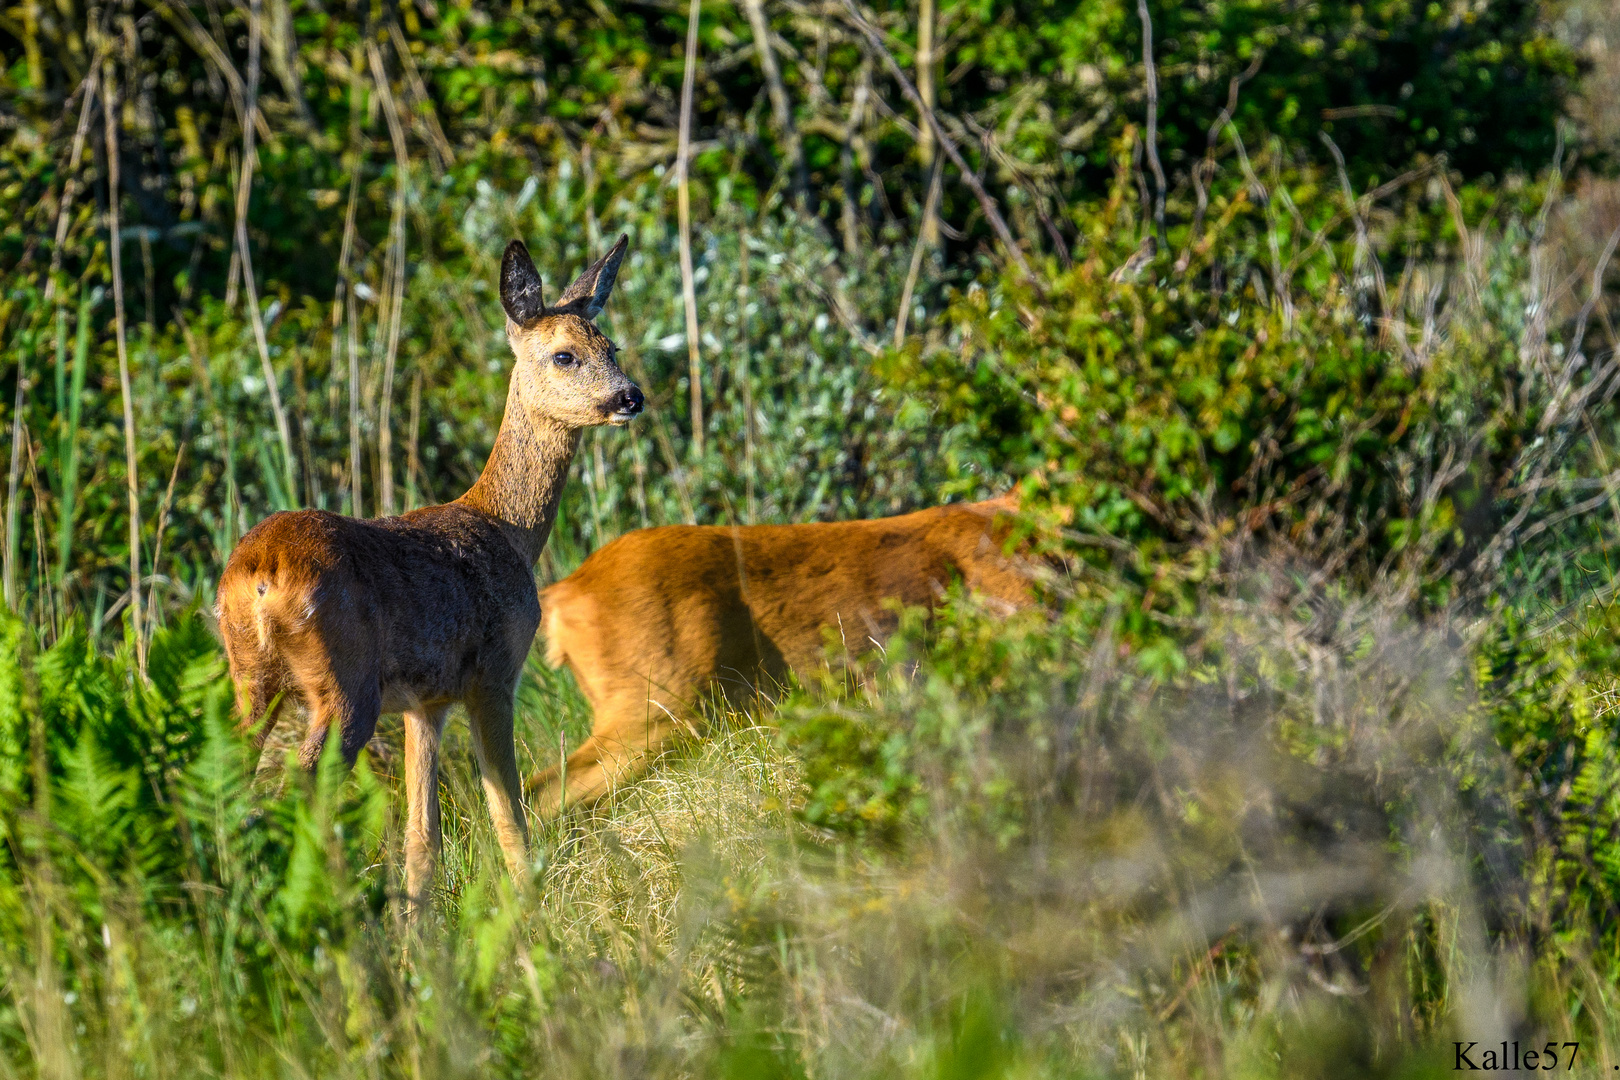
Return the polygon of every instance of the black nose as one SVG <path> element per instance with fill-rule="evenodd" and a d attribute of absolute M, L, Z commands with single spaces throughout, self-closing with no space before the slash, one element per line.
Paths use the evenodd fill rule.
<path fill-rule="evenodd" d="M 612 411 L 634 415 L 638 414 L 644 409 L 645 399 L 643 393 L 638 387 L 632 385 L 615 398 Z"/>

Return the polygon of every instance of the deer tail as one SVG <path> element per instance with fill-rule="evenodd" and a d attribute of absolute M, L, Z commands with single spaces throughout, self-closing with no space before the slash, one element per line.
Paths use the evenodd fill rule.
<path fill-rule="evenodd" d="M 562 587 L 566 582 L 561 582 L 544 590 L 541 595 L 542 627 L 545 637 L 545 661 L 551 668 L 558 669 L 565 665 L 568 660 L 565 644 L 566 630 L 565 612 L 567 607 L 567 592 Z"/>
<path fill-rule="evenodd" d="M 276 633 L 301 628 L 315 616 L 315 598 L 307 583 L 290 581 L 285 566 L 261 565 L 231 577 L 228 582 L 222 582 L 217 608 L 223 634 L 227 641 L 247 639 L 262 653 L 270 651 Z"/>

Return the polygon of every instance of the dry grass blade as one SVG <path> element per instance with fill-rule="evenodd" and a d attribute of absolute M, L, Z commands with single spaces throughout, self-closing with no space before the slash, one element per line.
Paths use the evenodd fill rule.
<path fill-rule="evenodd" d="M 67 234 L 71 221 L 71 209 L 79 187 L 78 172 L 87 136 L 100 73 L 100 63 L 94 63 L 81 86 L 83 97 L 80 114 L 74 136 L 67 169 L 67 175 L 58 209 L 51 263 L 43 297 L 47 304 L 53 299 L 57 286 Z"/>
<path fill-rule="evenodd" d="M 391 42 L 404 67 L 415 108 L 427 129 L 429 146 L 433 151 L 432 159 L 436 176 L 441 175 L 455 163 L 454 152 L 441 126 L 430 94 L 422 79 L 407 42 L 397 22 L 390 19 L 388 26 Z"/>
<path fill-rule="evenodd" d="M 0 565 L 0 585 L 3 589 L 5 604 L 14 612 L 19 610 L 20 602 L 16 578 L 21 546 L 19 508 L 23 442 L 27 434 L 23 419 L 28 383 L 26 368 L 26 354 L 19 351 L 11 435 L 11 448 L 8 477 L 4 543 L 3 561 Z"/>
<path fill-rule="evenodd" d="M 757 521 L 755 482 L 756 463 L 755 456 L 755 408 L 753 394 L 753 380 L 750 375 L 750 337 L 749 332 L 750 270 L 751 258 L 749 233 L 745 228 L 739 239 L 738 325 L 741 336 L 739 381 L 743 389 L 744 473 L 746 522 L 751 525 Z M 645 511 L 642 522 L 645 528 Z"/>
<path fill-rule="evenodd" d="M 243 284 L 246 294 L 247 308 L 281 450 L 281 464 L 287 497 L 296 501 L 295 459 L 289 424 L 280 394 L 278 379 L 270 358 L 263 318 L 259 303 L 247 225 L 256 158 L 254 121 L 258 112 L 259 59 L 261 34 L 261 0 L 252 0 L 249 25 L 249 69 L 244 102 L 243 145 L 235 207 L 235 251 L 240 263 Z"/>
<path fill-rule="evenodd" d="M 233 104 L 242 123 L 254 125 L 260 138 L 270 139 L 272 133 L 267 121 L 258 110 L 252 110 L 252 116 L 246 106 L 247 91 L 244 79 L 226 52 L 207 29 L 200 24 L 186 3 L 175 5 L 160 0 L 153 8 L 174 26 L 182 38 L 211 63 L 223 79 L 230 92 Z"/>
<path fill-rule="evenodd" d="M 387 335 L 378 424 L 378 451 L 380 464 L 379 511 L 384 517 L 395 512 L 391 447 L 391 408 L 405 288 L 405 216 L 408 193 L 410 159 L 406 145 L 405 136 L 380 52 L 374 43 L 368 43 L 367 50 L 374 81 L 379 93 L 390 133 L 396 160 L 396 188 L 390 228 L 392 279 L 390 285 Z"/>
<path fill-rule="evenodd" d="M 923 214 L 923 222 L 916 239 L 897 311 L 894 338 L 894 348 L 899 349 L 904 345 L 907 325 L 912 300 L 926 249 L 937 245 L 937 239 L 930 239 L 928 226 L 936 220 L 938 204 L 941 195 L 942 159 L 935 157 L 933 164 Z"/>
<path fill-rule="evenodd" d="M 141 585 L 141 534 L 135 420 L 128 354 L 122 272 L 120 207 L 122 195 L 119 182 L 118 99 L 115 68 L 112 59 L 106 59 L 103 68 L 105 134 L 108 169 L 108 201 L 109 247 L 115 314 L 115 325 L 123 415 L 129 524 L 129 598 L 138 672 L 144 677 L 146 665 L 145 638 L 143 632 Z"/>
<path fill-rule="evenodd" d="M 1138 0 L 1137 7 L 1143 35 L 1142 51 L 1145 76 L 1146 100 L 1146 125 L 1145 150 L 1155 181 L 1155 198 L 1153 206 L 1153 218 L 1158 245 L 1161 250 L 1169 250 L 1164 225 L 1166 180 L 1159 158 L 1157 142 L 1158 100 L 1158 81 L 1153 49 L 1153 32 L 1151 19 L 1146 0 Z"/>
<path fill-rule="evenodd" d="M 920 0 L 918 9 L 917 44 L 915 59 L 919 96 L 928 109 L 935 108 L 935 68 L 937 61 L 934 37 L 935 33 L 936 13 L 934 0 Z M 941 241 L 934 191 L 939 181 L 937 167 L 940 161 L 930 125 L 924 124 L 919 133 L 918 147 L 920 160 L 929 173 L 929 191 L 926 197 L 919 232 L 920 241 L 926 243 L 929 249 L 937 249 Z"/>
<path fill-rule="evenodd" d="M 702 384 L 702 365 L 691 242 L 691 219 L 689 173 L 691 149 L 691 130 L 699 32 L 700 0 L 690 0 L 684 64 L 676 169 L 679 251 L 689 370 L 689 389 L 693 455 L 700 458 L 704 455 L 705 433 Z"/>
<path fill-rule="evenodd" d="M 144 630 L 146 638 L 146 649 L 150 651 L 150 642 L 156 626 L 157 605 L 157 588 L 160 576 L 155 569 L 160 565 L 164 536 L 172 503 L 186 448 L 186 443 L 183 439 L 178 446 L 171 473 L 159 511 L 155 527 L 153 560 L 154 571 L 150 585 L 146 611 L 146 624 Z"/>

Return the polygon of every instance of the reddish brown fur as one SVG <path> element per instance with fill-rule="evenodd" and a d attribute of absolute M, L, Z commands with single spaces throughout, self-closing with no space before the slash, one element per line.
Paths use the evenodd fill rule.
<path fill-rule="evenodd" d="M 530 779 L 539 811 L 548 814 L 595 799 L 639 774 L 683 730 L 695 730 L 694 705 L 715 691 L 737 703 L 823 662 L 825 627 L 835 627 L 852 653 L 863 651 L 893 632 L 897 618 L 884 601 L 931 608 L 954 579 L 985 598 L 1016 608 L 1030 603 L 1030 578 L 1021 562 L 1002 553 L 1005 530 L 996 519 L 1015 505 L 1006 497 L 982 503 L 941 507 L 892 518 L 838 523 L 734 527 L 673 526 L 630 532 L 592 554 L 576 571 L 541 594 L 549 662 L 569 665 L 596 713 L 591 737 L 567 758 L 564 769 L 547 769 Z"/>
<path fill-rule="evenodd" d="M 373 734 L 381 711 L 405 713 L 407 801 L 406 876 L 412 911 L 422 909 L 439 845 L 438 752 L 444 718 L 452 702 L 464 702 L 498 840 L 515 874 L 526 864 L 527 834 L 512 735 L 513 692 L 541 617 L 532 569 L 546 541 L 582 427 L 627 421 L 641 406 L 641 395 L 614 364 L 613 347 L 591 322 L 605 300 L 627 243 L 623 237 L 610 253 L 586 271 L 550 310 L 539 301 L 539 277 L 521 244 L 513 241 L 503 263 L 501 289 L 515 361 L 503 422 L 484 472 L 469 491 L 455 502 L 369 522 L 314 510 L 272 514 L 241 539 L 217 588 L 220 628 L 244 719 L 262 746 L 285 699 L 299 699 L 309 712 L 309 731 L 298 756 L 303 767 L 313 770 L 334 724 L 343 758 L 350 765 Z"/>

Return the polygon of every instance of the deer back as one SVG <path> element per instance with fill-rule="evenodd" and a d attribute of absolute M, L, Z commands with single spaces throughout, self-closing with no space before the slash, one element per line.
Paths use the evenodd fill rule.
<path fill-rule="evenodd" d="M 673 697 L 689 697 L 711 685 L 749 687 L 822 662 L 825 627 L 833 627 L 852 653 L 864 652 L 892 632 L 897 619 L 889 602 L 932 607 L 956 578 L 983 596 L 1017 607 L 1030 602 L 1029 577 L 1000 548 L 1007 531 L 995 518 L 1010 505 L 998 502 L 947 506 L 885 519 L 775 526 L 671 526 L 630 532 L 593 553 L 574 573 L 541 595 L 549 662 L 570 664 L 593 702 L 635 685 L 661 687 Z"/>

